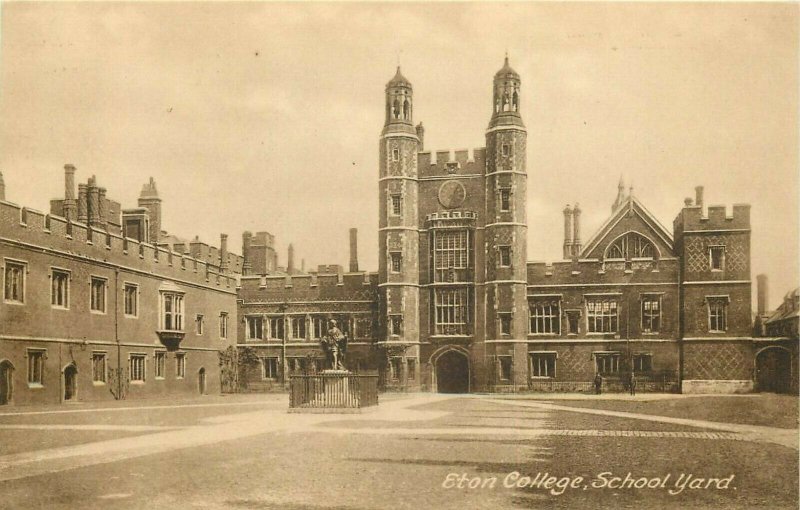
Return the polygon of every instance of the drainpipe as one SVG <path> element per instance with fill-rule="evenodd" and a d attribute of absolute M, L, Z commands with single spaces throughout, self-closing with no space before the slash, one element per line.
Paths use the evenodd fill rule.
<path fill-rule="evenodd" d="M 114 332 L 117 349 L 117 395 L 117 400 L 122 400 L 122 395 L 121 390 L 122 386 L 122 382 L 121 375 L 122 377 L 121 362 L 121 348 L 119 340 L 119 323 L 118 319 L 119 315 L 118 302 L 118 287 L 119 269 L 115 267 L 114 303 Z"/>

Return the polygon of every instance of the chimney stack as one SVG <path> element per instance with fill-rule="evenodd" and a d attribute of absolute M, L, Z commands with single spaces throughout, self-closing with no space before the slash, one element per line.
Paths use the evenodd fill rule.
<path fill-rule="evenodd" d="M 423 151 L 424 149 L 424 136 L 425 130 L 421 121 L 416 127 L 416 133 L 419 140 L 419 151 Z"/>
<path fill-rule="evenodd" d="M 572 254 L 576 259 L 580 255 L 582 248 L 580 237 L 580 218 L 581 210 L 577 202 L 573 209 L 573 223 Z"/>
<path fill-rule="evenodd" d="M 102 187 L 98 187 L 98 204 L 97 219 L 97 223 L 99 227 L 107 230 L 107 209 L 106 188 Z"/>
<path fill-rule="evenodd" d="M 77 221 L 88 225 L 88 195 L 87 184 L 82 183 L 78 185 Z"/>
<path fill-rule="evenodd" d="M 65 176 L 65 197 L 63 205 L 63 216 L 69 221 L 75 221 L 77 214 L 77 206 L 75 198 L 75 182 L 74 178 L 76 169 L 73 164 L 67 164 L 64 166 Z"/>
<path fill-rule="evenodd" d="M 293 274 L 295 270 L 294 263 L 294 249 L 292 244 L 289 244 L 288 249 L 287 272 L 287 273 L 292 274 Z"/>
<path fill-rule="evenodd" d="M 768 277 L 764 274 L 758 274 L 757 277 L 757 315 L 764 315 L 768 310 Z"/>
<path fill-rule="evenodd" d="M 5 200 L 5 186 L 3 178 L 2 172 L 0 172 L 0 200 Z"/>
<path fill-rule="evenodd" d="M 695 188 L 696 196 L 695 201 L 695 205 L 702 208 L 703 206 L 703 197 L 704 187 L 702 186 L 696 186 Z"/>
<path fill-rule="evenodd" d="M 92 176 L 89 180 L 87 190 L 88 195 L 87 218 L 89 226 L 97 226 L 99 219 L 99 190 L 96 184 L 96 176 Z"/>
<path fill-rule="evenodd" d="M 219 262 L 220 273 L 223 273 L 227 271 L 228 263 L 228 254 L 227 243 L 228 235 L 224 233 L 220 233 L 220 248 L 219 252 L 220 256 L 220 264 Z"/>
<path fill-rule="evenodd" d="M 565 259 L 571 258 L 572 250 L 572 234 L 573 236 L 572 210 L 568 204 L 563 211 L 564 217 L 564 234 L 563 257 Z"/>
<path fill-rule="evenodd" d="M 249 275 L 251 271 L 252 267 L 251 261 L 250 246 L 252 237 L 252 233 L 246 230 L 242 235 L 242 257 L 243 255 L 242 274 L 245 276 Z"/>
<path fill-rule="evenodd" d="M 358 272 L 357 240 L 357 228 L 350 228 L 349 233 L 350 250 L 349 269 L 350 272 Z"/>

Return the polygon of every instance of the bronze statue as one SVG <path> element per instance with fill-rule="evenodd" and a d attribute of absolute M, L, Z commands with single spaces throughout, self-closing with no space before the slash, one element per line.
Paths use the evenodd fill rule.
<path fill-rule="evenodd" d="M 325 353 L 328 367 L 333 370 L 346 370 L 344 361 L 347 345 L 347 336 L 338 328 L 335 319 L 329 320 L 329 326 L 325 335 L 321 340 L 321 346 L 324 353 Z"/>

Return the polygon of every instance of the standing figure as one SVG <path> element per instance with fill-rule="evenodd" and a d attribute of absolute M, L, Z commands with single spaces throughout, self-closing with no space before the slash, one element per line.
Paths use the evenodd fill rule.
<path fill-rule="evenodd" d="M 321 340 L 321 346 L 326 355 L 327 363 L 330 369 L 335 370 L 346 370 L 344 363 L 344 356 L 346 352 L 347 340 L 347 336 L 338 328 L 335 319 L 329 320 L 329 326 L 325 335 Z"/>
<path fill-rule="evenodd" d="M 602 390 L 602 385 L 603 379 L 600 373 L 597 373 L 595 378 L 594 379 L 595 392 L 597 395 L 601 394 Z"/>

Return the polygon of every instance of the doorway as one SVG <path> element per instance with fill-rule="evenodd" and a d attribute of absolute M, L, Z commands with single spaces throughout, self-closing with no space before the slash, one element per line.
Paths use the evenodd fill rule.
<path fill-rule="evenodd" d="M 70 364 L 65 368 L 63 373 L 64 385 L 64 401 L 67 402 L 77 400 L 77 368 L 74 364 Z"/>
<path fill-rule="evenodd" d="M 7 360 L 3 360 L 0 364 L 0 405 L 4 405 L 8 404 L 12 401 L 13 391 L 12 379 L 13 371 L 13 365 Z"/>
<path fill-rule="evenodd" d="M 206 394 L 206 372 L 204 368 L 200 368 L 198 372 L 198 385 L 199 393 L 202 395 Z"/>
<path fill-rule="evenodd" d="M 756 357 L 756 381 L 758 391 L 763 392 L 789 393 L 791 385 L 791 355 L 789 351 L 781 347 L 769 347 L 760 351 Z"/>
<path fill-rule="evenodd" d="M 469 392 L 469 361 L 467 355 L 457 350 L 449 350 L 439 356 L 435 363 L 437 390 L 440 393 L 465 393 Z"/>

